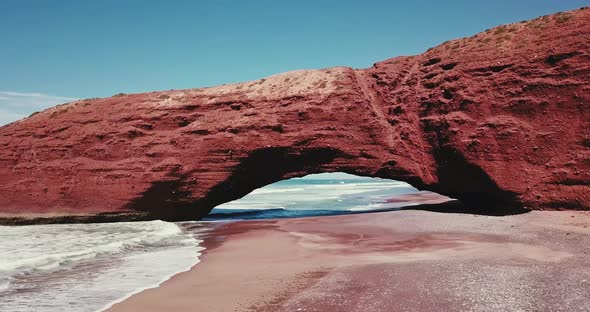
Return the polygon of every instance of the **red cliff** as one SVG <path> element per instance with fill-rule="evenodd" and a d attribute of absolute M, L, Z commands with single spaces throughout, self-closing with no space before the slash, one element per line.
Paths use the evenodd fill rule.
<path fill-rule="evenodd" d="M 341 67 L 290 72 L 255 81 L 217 87 L 114 96 L 110 98 L 82 100 L 54 107 L 0 128 L 0 215 L 114 215 L 122 218 L 160 218 L 172 220 L 196 218 L 205 214 L 215 205 L 238 198 L 258 187 L 287 178 L 311 173 L 337 171 L 406 181 L 419 188 L 431 190 L 459 199 L 476 210 L 493 213 L 523 208 L 536 209 L 590 209 L 590 9 L 582 9 L 495 28 L 468 38 L 449 41 L 420 55 L 386 60 L 364 70 Z"/>

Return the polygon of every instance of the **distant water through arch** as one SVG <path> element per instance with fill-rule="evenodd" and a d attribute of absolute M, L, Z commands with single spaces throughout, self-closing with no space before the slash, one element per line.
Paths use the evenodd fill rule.
<path fill-rule="evenodd" d="M 320 174 L 311 174 L 301 178 L 294 178 L 277 182 L 255 190 L 242 198 L 215 207 L 204 220 L 251 219 L 261 219 L 295 217 L 334 215 L 376 211 L 393 210 L 403 207 L 425 204 L 435 204 L 448 201 L 450 198 L 428 191 L 420 191 L 405 182 L 378 178 L 362 177 L 344 173 L 324 173 Z"/>

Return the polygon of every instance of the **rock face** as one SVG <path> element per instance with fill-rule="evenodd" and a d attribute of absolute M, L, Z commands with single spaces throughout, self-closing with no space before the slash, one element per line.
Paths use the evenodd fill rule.
<path fill-rule="evenodd" d="M 518 209 L 590 209 L 590 9 L 582 9 L 492 29 L 469 38 L 449 41 L 418 56 L 399 57 L 380 62 L 367 69 L 341 67 L 290 72 L 255 81 L 209 88 L 145 93 L 77 101 L 55 107 L 0 128 L 0 211 L 3 216 L 36 215 L 115 215 L 125 218 L 180 220 L 198 218 L 217 205 L 240 197 L 257 188 L 283 179 L 312 173 L 337 171 L 406 181 L 419 188 L 433 191 L 459 199 L 474 209 L 489 213 L 509 212 Z"/>

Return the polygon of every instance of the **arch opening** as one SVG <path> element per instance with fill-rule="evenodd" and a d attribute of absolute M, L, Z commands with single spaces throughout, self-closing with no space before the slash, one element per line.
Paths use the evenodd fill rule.
<path fill-rule="evenodd" d="M 250 219 L 261 219 L 320 216 L 377 212 L 406 209 L 411 208 L 415 209 L 444 210 L 452 206 L 460 205 L 457 200 L 429 191 L 419 190 L 405 182 L 382 178 L 366 177 L 340 172 L 308 174 L 309 175 L 282 180 L 256 189 L 241 198 L 216 206 L 203 220 Z"/>

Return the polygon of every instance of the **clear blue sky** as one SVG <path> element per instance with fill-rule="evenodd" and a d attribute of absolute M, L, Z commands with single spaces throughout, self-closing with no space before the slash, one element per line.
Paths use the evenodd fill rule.
<path fill-rule="evenodd" d="M 103 97 L 121 92 L 130 93 L 155 90 L 199 87 L 254 79 L 293 69 L 339 66 L 366 67 L 377 61 L 399 55 L 417 54 L 432 46 L 454 38 L 468 36 L 497 25 L 590 5 L 590 1 L 535 0 L 443 1 L 439 0 L 389 1 L 304 0 L 294 1 L 275 0 L 193 1 L 105 0 L 84 1 L 73 0 L 1 0 L 0 6 L 0 123 L 26 115 L 35 110 L 74 98 Z"/>

